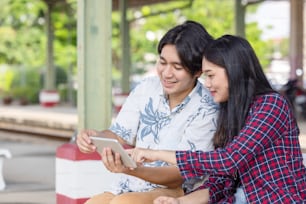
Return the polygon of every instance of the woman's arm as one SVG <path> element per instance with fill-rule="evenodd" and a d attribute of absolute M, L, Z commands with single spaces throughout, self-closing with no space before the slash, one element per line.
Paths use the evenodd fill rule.
<path fill-rule="evenodd" d="M 287 102 L 281 97 L 275 94 L 268 94 L 270 95 L 259 96 L 253 104 L 250 111 L 247 119 L 245 125 L 237 136 L 223 149 L 220 148 L 214 151 L 208 152 L 203 152 L 199 151 L 195 152 L 187 151 L 177 151 L 176 153 L 177 165 L 179 166 L 181 173 L 185 179 L 196 177 L 208 174 L 229 175 L 233 177 L 237 177 L 238 170 L 249 164 L 249 162 L 262 153 L 273 146 L 275 141 L 282 137 L 284 132 L 286 132 L 288 127 L 283 124 L 287 124 L 289 120 L 292 120 Z"/>
<path fill-rule="evenodd" d="M 146 162 L 159 161 L 159 160 L 164 161 L 168 163 L 176 165 L 177 164 L 176 159 L 175 151 L 165 150 L 155 150 L 140 148 L 133 148 L 135 149 L 130 149 L 126 150 L 131 157 L 138 163 Z"/>

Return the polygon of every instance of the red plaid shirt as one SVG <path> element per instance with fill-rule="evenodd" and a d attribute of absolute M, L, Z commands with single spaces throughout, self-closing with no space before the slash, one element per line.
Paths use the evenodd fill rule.
<path fill-rule="evenodd" d="M 241 182 L 243 188 L 247 199 L 248 203 L 306 203 L 306 169 L 304 165 L 298 137 L 299 131 L 296 121 L 291 110 L 286 100 L 278 94 L 275 93 L 258 96 L 254 101 L 250 109 L 245 126 L 240 132 L 238 136 L 223 149 L 220 148 L 214 151 L 206 152 L 176 151 L 177 162 L 182 175 L 186 179 L 201 176 L 207 174 L 211 175 L 209 179 L 201 188 L 210 188 L 210 199 L 211 203 L 232 203 L 234 199 L 235 188 L 237 187 L 237 182 Z"/>

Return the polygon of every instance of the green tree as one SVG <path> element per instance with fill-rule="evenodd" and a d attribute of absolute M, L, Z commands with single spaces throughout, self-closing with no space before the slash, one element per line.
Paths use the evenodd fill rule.
<path fill-rule="evenodd" d="M 155 63 L 157 51 L 156 50 L 157 45 L 160 38 L 169 28 L 186 20 L 195 20 L 203 24 L 205 27 L 215 38 L 225 34 L 235 34 L 235 0 L 204 0 L 178 1 L 180 0 L 135 8 L 130 8 L 128 11 L 128 17 L 130 24 L 132 73 L 134 74 L 146 72 L 146 65 Z M 262 33 L 256 22 L 246 23 L 246 37 L 250 42 L 254 48 L 263 66 L 266 67 L 269 63 L 272 48 L 270 43 L 264 41 L 260 38 Z M 120 18 L 118 12 L 113 12 L 113 59 L 115 68 L 120 59 L 120 43 L 118 38 Z M 247 12 L 250 13 L 255 12 L 259 4 L 254 4 L 247 6 Z"/>
<path fill-rule="evenodd" d="M 46 5 L 43 0 L 2 0 L 0 3 L 0 63 L 11 64 L 21 64 L 26 67 L 31 68 L 40 68 L 45 67 L 46 57 L 46 44 L 47 40 L 45 20 L 46 9 Z M 52 13 L 52 17 L 54 24 L 54 57 L 55 65 L 63 68 L 67 70 L 71 64 L 74 68 L 74 74 L 76 71 L 76 0 L 58 0 L 59 3 L 55 5 L 54 13 Z"/>
<path fill-rule="evenodd" d="M 218 37 L 226 33 L 235 34 L 234 6 L 235 0 L 174 0 L 166 3 L 153 4 L 149 6 L 144 6 L 137 8 L 129 8 L 128 13 L 128 18 L 130 25 L 132 74 L 141 74 L 145 72 L 154 65 L 156 57 L 156 48 L 161 36 L 171 27 L 188 19 L 198 21 L 203 24 L 206 28 L 214 37 Z M 40 72 L 46 65 L 46 45 L 47 41 L 45 20 L 46 8 L 45 0 L 0 0 L 0 64 L 21 65 L 26 69 L 33 70 Z M 77 70 L 76 66 L 77 60 L 76 54 L 77 50 L 76 46 L 77 33 L 76 28 L 77 0 L 53 0 L 58 2 L 54 7 L 52 18 L 54 29 L 54 65 L 65 70 L 69 77 L 76 74 Z M 271 43 L 265 42 L 260 38 L 261 32 L 255 22 L 246 23 L 246 37 L 251 43 L 255 49 L 263 66 L 269 64 L 270 56 L 273 49 Z M 114 81 L 119 80 L 121 71 L 118 66 L 121 56 L 119 34 L 120 16 L 118 11 L 114 11 L 112 17 L 113 77 Z M 255 12 L 258 4 L 247 6 L 247 13 Z"/>
<path fill-rule="evenodd" d="M 22 66 L 24 70 L 24 73 L 31 73 L 36 72 L 36 74 L 31 77 L 38 77 L 35 81 L 37 84 L 33 86 L 33 80 L 31 81 L 29 77 L 26 78 L 25 85 L 28 85 L 37 88 L 41 87 L 39 81 L 40 73 L 43 73 L 46 66 L 47 47 L 46 18 L 45 18 L 47 10 L 46 0 L 2 0 L 0 3 L 0 64 L 6 64 L 13 69 L 17 66 Z M 54 47 L 54 61 L 55 67 L 59 67 L 67 73 L 71 74 L 76 73 L 76 0 L 51 0 L 56 3 L 53 8 L 52 19 L 54 31 L 54 39 L 53 43 Z M 19 77 L 22 73 L 14 71 L 14 80 L 17 81 L 23 77 Z"/>

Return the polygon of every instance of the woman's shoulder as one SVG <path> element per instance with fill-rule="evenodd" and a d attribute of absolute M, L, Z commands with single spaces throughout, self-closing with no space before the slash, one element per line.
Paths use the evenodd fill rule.
<path fill-rule="evenodd" d="M 283 100 L 285 99 L 284 96 L 277 92 L 267 92 L 269 93 L 260 94 L 256 96 L 256 99 L 259 100 L 269 99 L 274 100 Z"/>
<path fill-rule="evenodd" d="M 256 96 L 254 102 L 256 104 L 270 104 L 275 105 L 280 107 L 281 106 L 285 105 L 285 106 L 289 105 L 288 102 L 284 96 L 277 92 L 271 92 L 262 94 Z"/>

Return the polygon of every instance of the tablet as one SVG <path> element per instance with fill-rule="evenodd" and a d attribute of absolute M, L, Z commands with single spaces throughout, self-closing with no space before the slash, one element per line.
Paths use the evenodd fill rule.
<path fill-rule="evenodd" d="M 97 151 L 102 154 L 102 150 L 107 147 L 111 148 L 113 152 L 119 153 L 122 161 L 125 166 L 135 168 L 137 167 L 136 163 L 127 153 L 122 146 L 116 139 L 106 138 L 92 136 L 90 137 L 94 145 L 97 147 Z"/>

